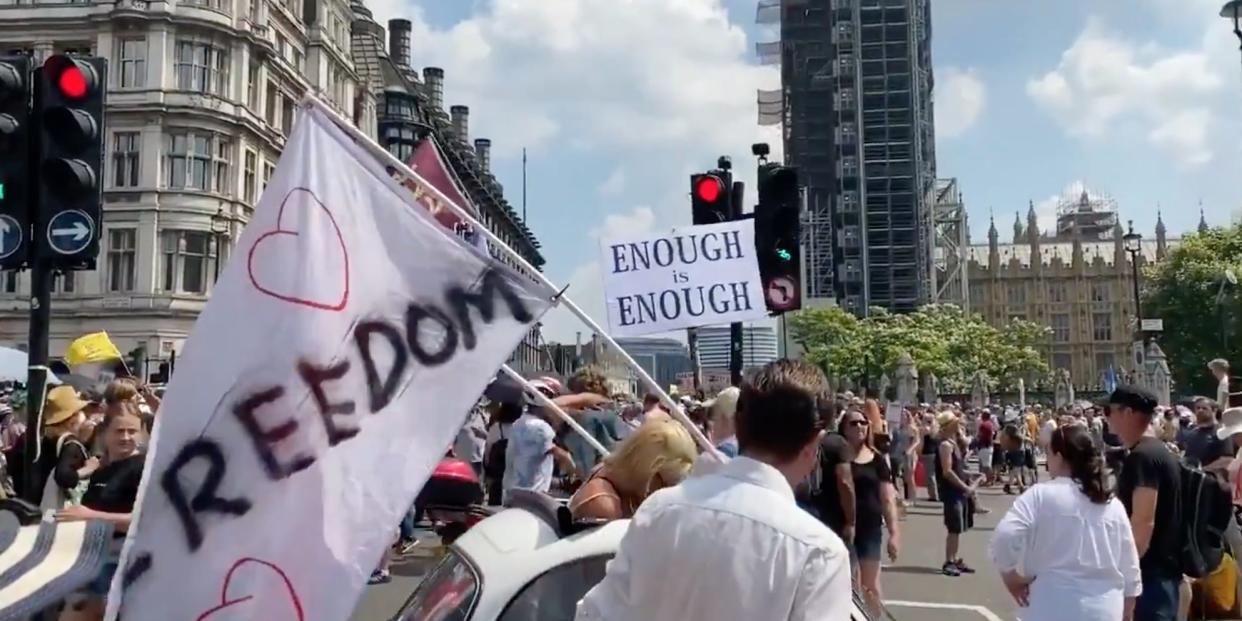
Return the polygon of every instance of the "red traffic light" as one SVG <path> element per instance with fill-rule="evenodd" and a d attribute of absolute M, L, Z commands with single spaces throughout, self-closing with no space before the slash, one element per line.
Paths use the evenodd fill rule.
<path fill-rule="evenodd" d="M 58 87 L 63 95 L 72 99 L 79 99 L 85 96 L 88 91 L 88 85 L 86 77 L 80 69 L 76 67 L 69 67 L 61 73 L 57 81 Z"/>
<path fill-rule="evenodd" d="M 56 86 L 61 95 L 72 100 L 78 100 L 86 98 L 95 89 L 97 81 L 94 70 L 89 64 L 79 62 L 67 56 L 58 55 L 50 57 L 45 63 L 43 67 L 49 78 Z"/>
<path fill-rule="evenodd" d="M 711 175 L 704 175 L 698 180 L 694 189 L 696 196 L 701 200 L 705 202 L 712 203 L 716 202 L 722 195 L 724 191 L 724 184 L 719 178 Z"/>

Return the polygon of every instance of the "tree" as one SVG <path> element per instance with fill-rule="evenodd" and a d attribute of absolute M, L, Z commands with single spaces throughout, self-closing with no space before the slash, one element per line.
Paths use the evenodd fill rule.
<path fill-rule="evenodd" d="M 1206 368 L 1206 363 L 1215 358 L 1225 358 L 1236 366 L 1242 365 L 1242 339 L 1238 333 L 1237 322 L 1242 316 L 1242 287 L 1229 282 L 1227 274 L 1230 270 L 1237 278 L 1242 278 L 1242 225 L 1211 229 L 1205 233 L 1189 235 L 1162 261 L 1144 269 L 1143 313 L 1146 318 L 1163 318 L 1164 332 L 1158 337 L 1161 348 L 1166 353 L 1177 393 L 1215 395 L 1215 383 Z"/>
<path fill-rule="evenodd" d="M 959 392 L 968 391 L 972 376 L 979 370 L 985 371 L 997 388 L 1012 388 L 1020 377 L 1032 380 L 1046 376 L 1048 368 L 1039 350 L 1049 339 L 1050 329 L 1030 322 L 1016 321 L 999 330 L 987 324 L 980 316 L 967 314 L 953 305 L 930 305 L 908 314 L 892 314 L 880 309 L 873 309 L 868 317 L 861 320 L 838 308 L 805 311 L 790 319 L 790 331 L 795 341 L 807 350 L 807 358 L 835 377 L 856 379 L 874 385 L 881 374 L 893 374 L 901 354 L 910 353 L 920 371 L 935 374 L 945 390 Z"/>

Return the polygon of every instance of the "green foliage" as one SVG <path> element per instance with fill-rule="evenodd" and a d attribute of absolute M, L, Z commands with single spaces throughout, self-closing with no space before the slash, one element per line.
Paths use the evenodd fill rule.
<path fill-rule="evenodd" d="M 901 354 L 909 353 L 921 373 L 931 372 L 939 379 L 942 391 L 969 391 L 972 376 L 979 370 L 986 371 L 995 388 L 1013 388 L 1019 378 L 1037 382 L 1047 376 L 1048 368 L 1039 350 L 1049 339 L 1050 329 L 1030 322 L 1016 321 L 1000 330 L 990 326 L 979 316 L 966 314 L 953 305 L 929 305 L 909 314 L 891 314 L 877 308 L 866 319 L 859 319 L 838 307 L 804 311 L 789 320 L 790 335 L 807 351 L 807 358 L 837 378 L 869 379 L 873 386 L 882 373 L 892 377 Z"/>
<path fill-rule="evenodd" d="M 1226 270 L 1231 270 L 1236 277 L 1242 278 L 1242 225 L 1236 225 L 1187 236 L 1163 261 L 1148 267 L 1144 275 L 1143 316 L 1163 319 L 1165 332 L 1159 337 L 1160 346 L 1166 354 L 1177 393 L 1215 395 L 1215 383 L 1206 368 L 1206 363 L 1215 358 L 1226 358 L 1236 368 L 1242 365 L 1242 336 L 1238 333 L 1237 324 L 1242 315 L 1242 286 L 1229 284 L 1225 277 Z"/>

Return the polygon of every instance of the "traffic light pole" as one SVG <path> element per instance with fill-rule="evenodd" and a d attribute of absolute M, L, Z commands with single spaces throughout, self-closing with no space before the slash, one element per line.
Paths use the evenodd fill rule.
<path fill-rule="evenodd" d="M 31 259 L 32 287 L 31 291 L 27 391 L 26 395 L 27 429 L 24 435 L 24 500 L 37 504 L 42 500 L 42 483 L 36 458 L 38 454 L 42 437 L 42 420 L 48 381 L 50 303 L 53 273 L 46 259 Z"/>
<path fill-rule="evenodd" d="M 687 328 L 687 340 L 692 369 L 692 384 L 696 397 L 702 390 L 702 371 L 699 353 L 697 328 Z"/>
<path fill-rule="evenodd" d="M 730 364 L 731 386 L 741 386 L 744 365 L 743 352 L 743 324 L 739 322 L 730 323 Z M 730 220 L 738 220 L 743 217 L 744 185 L 740 182 L 730 183 L 731 198 L 730 203 Z M 725 159 L 721 158 L 722 169 L 729 170 L 724 165 Z M 730 174 L 728 179 L 732 182 L 732 175 Z"/>

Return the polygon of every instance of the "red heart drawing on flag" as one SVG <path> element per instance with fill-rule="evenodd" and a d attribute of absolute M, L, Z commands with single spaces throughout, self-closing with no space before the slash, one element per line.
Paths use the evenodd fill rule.
<path fill-rule="evenodd" d="M 250 557 L 240 559 L 231 567 L 225 577 L 221 593 L 221 603 L 197 616 L 196 621 L 224 621 L 234 619 L 254 619 L 257 613 L 269 614 L 270 608 L 263 604 L 275 597 L 288 605 L 289 615 L 281 617 L 263 617 L 269 621 L 304 621 L 305 617 L 299 597 L 287 575 L 277 565 Z M 279 582 L 268 580 L 271 585 L 255 594 L 244 595 L 230 592 L 234 575 L 238 570 L 247 566 L 251 567 L 251 571 L 270 578 L 278 578 Z M 283 584 L 284 590 L 278 589 Z"/>
<path fill-rule="evenodd" d="M 279 211 L 275 228 L 260 235 L 249 250 L 247 266 L 249 277 L 255 289 L 264 294 L 283 301 L 322 310 L 339 311 L 346 307 L 350 291 L 349 256 L 341 231 L 332 213 L 309 189 L 299 187 L 291 190 L 282 203 Z M 323 252 L 340 252 L 329 258 L 329 266 L 339 260 L 340 274 L 325 274 L 329 281 L 319 280 L 305 280 L 300 283 L 279 283 L 277 277 L 264 274 L 261 269 L 265 264 L 283 261 L 294 262 L 305 261 L 297 244 L 297 239 L 304 231 L 303 227 L 319 226 L 322 220 L 324 215 L 336 236 L 336 247 L 326 247 Z M 286 209 L 298 212 L 299 226 L 289 226 L 285 221 Z M 262 249 L 263 263 L 256 263 L 256 255 Z"/>

